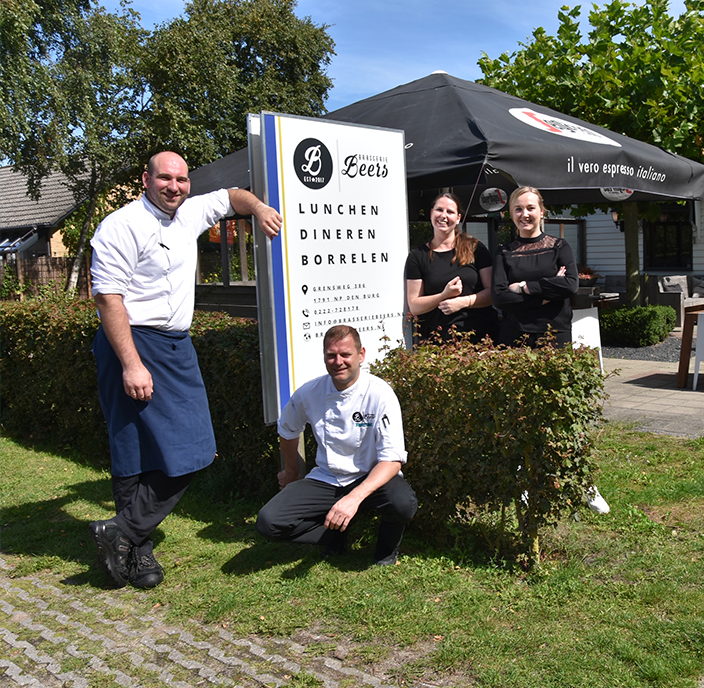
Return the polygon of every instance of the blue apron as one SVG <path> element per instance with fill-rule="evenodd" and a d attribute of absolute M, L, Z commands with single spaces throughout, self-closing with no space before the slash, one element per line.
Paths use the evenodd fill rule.
<path fill-rule="evenodd" d="M 187 332 L 165 332 L 146 327 L 132 327 L 134 342 L 143 363 L 152 375 L 154 391 L 151 401 L 146 402 L 135 400 L 125 393 L 122 378 L 122 367 L 101 326 L 93 342 L 93 351 L 97 361 L 99 398 L 108 426 L 113 476 L 128 477 L 149 471 L 158 470 L 171 477 L 181 476 L 201 469 L 212 463 L 216 452 L 215 441 L 206 393 L 193 344 Z"/>

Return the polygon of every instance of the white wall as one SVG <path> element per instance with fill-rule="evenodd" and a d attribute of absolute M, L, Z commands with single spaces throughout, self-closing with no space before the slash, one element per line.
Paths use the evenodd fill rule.
<path fill-rule="evenodd" d="M 625 274 L 625 255 L 624 234 L 617 230 L 609 215 L 600 212 L 586 218 L 587 264 L 601 275 L 612 274 Z M 704 205 L 703 201 L 696 201 L 695 206 L 695 221 L 696 227 L 693 232 L 693 274 L 698 275 L 704 274 Z M 643 272 L 643 233 L 639 230 L 639 268 Z M 674 274 L 673 270 L 660 271 Z"/>
<path fill-rule="evenodd" d="M 625 274 L 625 245 L 624 234 L 617 229 L 609 214 L 599 212 L 585 218 L 587 263 L 594 271 L 603 276 L 610 274 Z M 639 230 L 639 266 L 642 270 L 643 258 L 643 235 Z"/>
<path fill-rule="evenodd" d="M 488 222 L 476 222 L 467 221 L 465 231 L 476 238 L 487 247 L 489 246 L 488 231 Z"/>

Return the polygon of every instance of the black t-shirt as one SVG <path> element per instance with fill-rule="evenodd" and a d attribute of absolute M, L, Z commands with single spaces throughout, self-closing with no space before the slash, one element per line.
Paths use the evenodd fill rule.
<path fill-rule="evenodd" d="M 423 280 L 424 295 L 440 294 L 449 281 L 459 276 L 463 284 L 462 296 L 476 294 L 489 285 L 483 285 L 480 274 L 481 269 L 492 266 L 492 259 L 484 244 L 478 243 L 474 252 L 474 262 L 465 266 L 452 261 L 455 255 L 455 250 L 445 251 L 433 251 L 431 256 L 430 249 L 426 243 L 411 250 L 406 263 L 406 280 Z M 422 339 L 426 339 L 432 332 L 440 331 L 443 339 L 448 339 L 450 327 L 455 326 L 460 332 L 475 331 L 473 339 L 478 341 L 488 334 L 493 338 L 498 328 L 498 315 L 492 306 L 480 308 L 466 308 L 449 315 L 443 314 L 438 307 L 418 317 L 419 333 Z"/>

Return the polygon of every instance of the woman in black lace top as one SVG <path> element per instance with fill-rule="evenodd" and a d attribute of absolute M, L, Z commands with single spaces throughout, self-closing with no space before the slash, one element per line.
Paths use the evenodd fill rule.
<path fill-rule="evenodd" d="M 514 191 L 509 200 L 510 214 L 519 234 L 516 240 L 499 248 L 494 262 L 492 292 L 494 305 L 503 311 L 499 342 L 509 346 L 519 346 L 525 337 L 526 346 L 535 347 L 537 341 L 550 327 L 555 334 L 558 347 L 571 343 L 571 329 L 572 311 L 569 297 L 576 293 L 579 285 L 578 272 L 572 250 L 566 240 L 546 235 L 542 230 L 545 211 L 543 200 L 539 191 L 532 187 L 520 187 Z M 586 490 L 587 503 L 592 511 L 603 514 L 611 509 L 595 485 Z"/>
<path fill-rule="evenodd" d="M 517 239 L 499 248 L 494 262 L 492 286 L 493 303 L 503 314 L 499 342 L 509 346 L 516 346 L 527 334 L 526 345 L 531 346 L 551 328 L 560 347 L 571 342 L 571 328 L 572 312 L 569 298 L 577 292 L 579 284 L 578 273 L 572 249 L 564 239 L 552 237 L 542 232 L 545 209 L 541 193 L 533 187 L 520 187 L 512 193 L 509 203 L 511 218 L 520 234 Z"/>

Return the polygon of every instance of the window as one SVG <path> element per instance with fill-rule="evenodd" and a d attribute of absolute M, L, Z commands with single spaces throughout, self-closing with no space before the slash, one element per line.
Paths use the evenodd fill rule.
<path fill-rule="evenodd" d="M 693 263 L 693 246 L 692 227 L 688 214 L 688 209 L 680 206 L 670 209 L 663 208 L 663 212 L 657 221 L 644 221 L 643 225 L 644 239 L 644 269 L 675 269 L 691 270 Z"/>

